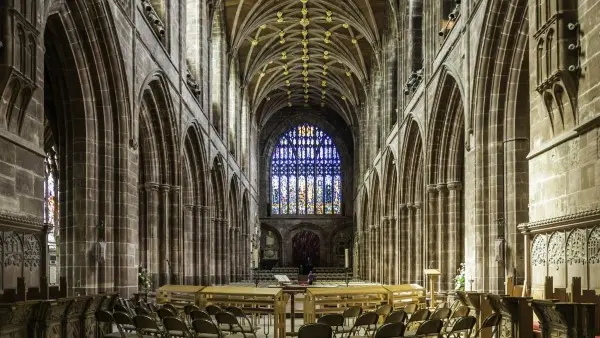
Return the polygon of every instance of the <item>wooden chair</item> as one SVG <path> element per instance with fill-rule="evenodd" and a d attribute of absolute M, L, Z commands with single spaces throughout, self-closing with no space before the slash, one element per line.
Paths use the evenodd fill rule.
<path fill-rule="evenodd" d="M 332 327 L 328 325 L 320 323 L 312 323 L 301 326 L 298 332 L 298 338 L 331 338 L 333 334 Z"/>
<path fill-rule="evenodd" d="M 108 338 L 136 338 L 138 335 L 135 333 L 126 333 L 120 325 L 116 325 L 118 332 L 108 333 L 104 332 L 106 327 L 111 327 L 115 321 L 111 313 L 107 311 L 103 310 L 98 310 L 95 315 L 98 323 L 98 327 L 100 331 L 101 337 Z"/>
<path fill-rule="evenodd" d="M 404 335 L 405 327 L 404 323 L 400 322 L 395 323 L 391 323 L 385 324 L 378 328 L 373 337 L 376 338 L 392 338 L 401 337 Z"/>
<path fill-rule="evenodd" d="M 163 319 L 163 325 L 168 336 L 172 337 L 193 338 L 194 336 L 190 330 L 185 322 L 178 318 L 174 317 L 167 317 Z"/>

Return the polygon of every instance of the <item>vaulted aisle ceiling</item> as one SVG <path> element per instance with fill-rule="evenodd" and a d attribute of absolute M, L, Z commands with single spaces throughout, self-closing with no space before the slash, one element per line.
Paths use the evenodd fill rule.
<path fill-rule="evenodd" d="M 381 38 L 389 13 L 389 8 L 385 0 L 372 1 L 366 0 L 223 0 L 231 55 L 237 58 L 242 86 L 246 89 L 251 109 L 260 116 L 267 116 L 287 107 L 326 108 L 337 112 L 351 125 L 355 113 L 365 98 L 371 69 L 380 61 Z"/>

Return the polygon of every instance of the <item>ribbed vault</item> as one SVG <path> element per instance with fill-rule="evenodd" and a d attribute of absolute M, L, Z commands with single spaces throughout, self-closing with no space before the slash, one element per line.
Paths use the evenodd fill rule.
<path fill-rule="evenodd" d="M 390 11 L 386 0 L 228 0 L 221 4 L 217 3 L 211 8 L 224 8 L 224 15 L 227 26 L 230 56 L 240 64 L 240 79 L 251 109 L 259 119 L 287 107 L 323 108 L 337 112 L 350 124 L 355 120 L 353 115 L 364 99 L 372 68 L 378 67 L 382 36 Z"/>

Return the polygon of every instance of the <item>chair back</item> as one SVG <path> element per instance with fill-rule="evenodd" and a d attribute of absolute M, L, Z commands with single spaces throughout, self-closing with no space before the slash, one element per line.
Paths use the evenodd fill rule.
<path fill-rule="evenodd" d="M 391 312 L 385 319 L 384 324 L 395 323 L 404 323 L 407 317 L 406 311 L 402 310 L 398 310 Z"/>
<path fill-rule="evenodd" d="M 194 330 L 197 334 L 203 334 L 218 335 L 216 336 L 220 338 L 223 336 L 221 331 L 219 329 L 211 320 L 203 319 L 196 319 L 192 321 L 192 326 Z"/>
<path fill-rule="evenodd" d="M 411 314 L 417 311 L 417 304 L 413 303 L 406 305 L 403 310 L 408 314 Z"/>
<path fill-rule="evenodd" d="M 357 306 L 353 306 L 348 308 L 343 311 L 342 316 L 345 318 L 354 318 L 359 317 L 362 313 L 362 308 Z"/>
<path fill-rule="evenodd" d="M 151 314 L 151 312 L 146 309 L 147 308 L 141 306 L 137 306 L 135 309 L 135 313 L 139 315 L 146 315 L 150 316 Z"/>
<path fill-rule="evenodd" d="M 126 307 L 123 305 L 119 303 L 118 303 L 114 305 L 114 306 L 113 312 L 121 312 L 129 314 L 131 314 L 130 310 Z"/>
<path fill-rule="evenodd" d="M 472 316 L 465 316 L 457 319 L 453 326 L 451 328 L 447 333 L 454 333 L 466 331 L 464 332 L 470 332 L 474 327 L 476 323 L 476 318 Z"/>
<path fill-rule="evenodd" d="M 228 306 L 230 307 L 226 307 L 225 311 L 230 313 L 237 317 L 246 317 L 246 315 L 241 308 L 233 306 Z"/>
<path fill-rule="evenodd" d="M 193 304 L 188 304 L 184 306 L 184 313 L 189 316 L 192 311 L 197 310 L 202 310 L 199 307 Z"/>
<path fill-rule="evenodd" d="M 343 326 L 344 324 L 344 319 L 343 315 L 339 314 L 326 314 L 317 319 L 317 323 L 323 324 L 327 325 L 331 327 L 336 327 Z"/>
<path fill-rule="evenodd" d="M 385 304 L 378 307 L 375 312 L 380 316 L 386 316 L 390 313 L 392 312 L 392 308 L 389 304 Z"/>
<path fill-rule="evenodd" d="M 223 312 L 223 309 L 216 305 L 210 305 L 206 306 L 206 311 L 209 315 L 214 316 L 218 313 L 221 312 Z"/>
<path fill-rule="evenodd" d="M 181 319 L 174 317 L 167 317 L 163 319 L 163 324 L 165 328 L 170 337 L 193 337 L 187 326 Z"/>
<path fill-rule="evenodd" d="M 154 319 L 149 316 L 143 315 L 136 315 L 133 319 L 135 326 L 140 333 L 145 334 L 154 334 L 162 332 L 162 331 L 158 324 Z"/>
<path fill-rule="evenodd" d="M 439 303 L 435 306 L 434 312 L 438 310 L 438 309 L 447 308 L 447 302 L 443 301 Z"/>
<path fill-rule="evenodd" d="M 97 322 L 104 323 L 112 324 L 114 321 L 114 319 L 111 313 L 105 310 L 98 310 L 95 314 Z"/>
<path fill-rule="evenodd" d="M 178 312 L 177 308 L 175 308 L 175 306 L 170 303 L 167 303 L 163 305 L 162 308 L 164 308 L 168 309 L 175 314 L 179 313 Z"/>
<path fill-rule="evenodd" d="M 490 327 L 495 327 L 499 325 L 502 317 L 500 313 L 494 313 L 485 318 L 479 330 Z"/>
<path fill-rule="evenodd" d="M 468 316 L 470 312 L 470 308 L 468 306 L 464 306 L 462 305 L 458 307 L 457 307 L 455 311 L 452 313 L 451 318 L 459 318 Z"/>
<path fill-rule="evenodd" d="M 442 320 L 447 319 L 450 317 L 451 313 L 451 309 L 447 308 L 439 308 L 432 313 L 429 318 L 431 320 L 436 319 L 440 319 Z"/>
<path fill-rule="evenodd" d="M 164 307 L 160 308 L 159 308 L 157 312 L 159 318 L 162 320 L 165 318 L 170 317 L 176 317 L 176 313 L 172 311 L 168 308 Z"/>
<path fill-rule="evenodd" d="M 428 335 L 439 334 L 443 326 L 443 321 L 439 319 L 435 319 L 431 320 L 428 320 L 421 324 L 417 330 L 415 334 L 416 336 L 423 335 Z"/>
<path fill-rule="evenodd" d="M 412 314 L 408 322 L 423 321 L 427 320 L 429 318 L 430 314 L 429 310 L 425 309 L 422 309 L 418 310 Z"/>
<path fill-rule="evenodd" d="M 215 315 L 216 321 L 220 324 L 225 324 L 231 326 L 239 327 L 240 325 L 236 317 L 232 314 L 228 312 L 220 312 Z"/>
<path fill-rule="evenodd" d="M 192 310 L 189 315 L 192 321 L 201 319 L 203 320 L 207 320 L 212 322 L 212 318 L 211 317 L 207 312 L 200 310 Z"/>
<path fill-rule="evenodd" d="M 325 324 L 317 323 L 304 324 L 306 325 L 301 326 L 298 332 L 298 338 L 332 338 L 333 331 L 331 327 Z"/>
<path fill-rule="evenodd" d="M 374 312 L 367 312 L 362 314 L 356 319 L 356 320 L 354 324 L 355 327 L 366 326 L 368 326 L 376 324 L 378 320 L 379 316 Z"/>
<path fill-rule="evenodd" d="M 380 327 L 377 330 L 374 336 L 374 338 L 389 338 L 402 337 L 404 334 L 405 329 L 405 325 L 401 322 L 396 322 L 398 323 L 391 323 L 385 324 Z"/>
<path fill-rule="evenodd" d="M 119 312 L 114 312 L 112 315 L 117 326 L 122 326 L 127 325 L 134 326 L 135 324 L 133 320 L 129 315 L 128 313 L 117 311 Z"/>

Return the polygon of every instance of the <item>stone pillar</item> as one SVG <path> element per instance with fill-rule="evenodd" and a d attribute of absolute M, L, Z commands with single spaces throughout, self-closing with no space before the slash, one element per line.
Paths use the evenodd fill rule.
<path fill-rule="evenodd" d="M 374 258 L 375 242 L 376 237 L 375 233 L 375 229 L 376 225 L 371 224 L 373 225 L 369 225 L 369 249 L 366 253 L 368 262 L 369 262 L 369 267 L 368 280 L 372 282 L 373 280 L 374 282 L 375 274 L 375 270 L 376 266 L 374 262 Z"/>
<path fill-rule="evenodd" d="M 407 204 L 399 204 L 399 218 L 397 226 L 398 232 L 397 237 L 397 241 L 398 245 L 396 247 L 397 249 L 395 254 L 398 260 L 399 264 L 399 269 L 398 276 L 400 284 L 405 284 L 409 283 L 409 273 L 408 269 L 410 262 L 409 263 L 410 257 L 409 239 L 408 218 L 408 213 Z"/>
<path fill-rule="evenodd" d="M 211 225 L 212 223 L 210 216 L 210 207 L 206 206 L 198 206 L 197 211 L 200 223 L 197 225 L 199 228 L 199 238 L 198 261 L 200 265 L 200 278 L 199 285 L 211 285 L 211 270 L 210 253 L 211 233 L 212 229 Z"/>
<path fill-rule="evenodd" d="M 414 258 L 420 246 L 419 245 L 416 240 L 416 234 L 415 230 L 416 228 L 414 220 L 414 203 L 406 203 L 407 213 L 407 221 L 406 226 L 408 233 L 408 247 L 405 254 L 407 257 L 407 275 L 408 283 L 413 283 L 414 279 L 415 281 L 417 271 L 414 265 Z"/>
<path fill-rule="evenodd" d="M 220 283 L 220 277 L 219 273 L 220 265 L 219 267 L 220 259 L 218 249 L 220 245 L 219 230 L 220 225 L 219 223 L 219 219 L 215 217 L 211 217 L 209 224 L 208 241 L 206 249 L 207 253 L 207 259 L 208 263 L 207 265 L 209 273 L 209 285 L 214 285 Z"/>
<path fill-rule="evenodd" d="M 229 284 L 230 280 L 230 264 L 228 259 L 229 245 L 230 247 L 229 235 L 228 220 L 224 219 L 220 219 L 221 239 L 220 244 L 221 244 L 220 255 L 220 266 L 221 284 Z"/>
<path fill-rule="evenodd" d="M 147 269 L 151 279 L 153 287 L 156 288 L 159 286 L 159 274 L 160 270 L 159 249 L 159 219 L 158 214 L 159 196 L 158 191 L 159 187 L 158 184 L 149 183 L 145 185 L 146 194 L 145 194 L 146 202 L 145 200 L 146 208 L 146 239 L 147 247 L 145 247 L 147 259 Z"/>
<path fill-rule="evenodd" d="M 420 285 L 424 285 L 423 270 L 423 255 L 424 251 L 423 242 L 424 244 L 423 235 L 425 227 L 423 223 L 422 210 L 422 202 L 414 202 L 414 215 L 415 213 L 414 229 L 415 233 L 413 237 L 414 239 L 414 252 L 413 263 L 415 268 L 415 274 L 412 282 Z"/>
<path fill-rule="evenodd" d="M 456 274 L 460 264 L 463 260 L 462 253 L 462 237 L 463 235 L 460 228 L 462 223 L 461 216 L 461 192 L 462 186 L 460 182 L 451 182 L 447 184 L 448 190 L 448 214 L 447 237 L 444 243 L 446 247 L 447 252 L 446 256 L 448 260 L 446 268 L 447 274 L 448 290 L 454 290 L 454 285 L 453 280 Z"/>
<path fill-rule="evenodd" d="M 447 241 L 448 237 L 447 230 L 448 232 L 447 213 L 447 187 L 445 183 L 441 183 L 437 185 L 438 195 L 437 214 L 438 218 L 437 223 L 437 230 L 436 234 L 438 262 L 433 268 L 439 269 L 441 272 L 439 283 L 439 290 L 446 290 L 448 285 L 448 278 L 447 280 L 448 273 L 447 269 L 448 263 L 448 251 L 449 249 Z"/>
<path fill-rule="evenodd" d="M 203 232 L 202 219 L 202 214 L 201 210 L 202 206 L 194 205 L 192 210 L 193 218 L 192 225 L 193 241 L 192 248 L 193 246 L 193 251 L 191 255 L 194 263 L 193 276 L 193 285 L 202 285 L 202 264 L 203 264 L 201 260 L 203 256 L 201 252 L 202 248 L 202 239 L 201 237 Z"/>
<path fill-rule="evenodd" d="M 438 212 L 438 192 L 436 184 L 427 185 L 428 199 L 428 217 L 425 235 L 422 242 L 426 244 L 426 256 L 424 262 L 424 268 L 435 268 L 439 266 L 437 246 L 438 245 L 437 240 Z"/>
<path fill-rule="evenodd" d="M 180 235 L 181 234 L 180 209 L 180 187 L 176 186 L 172 186 L 170 191 L 171 193 L 171 198 L 170 202 L 171 210 L 170 217 L 171 215 L 170 234 L 170 246 L 171 278 L 170 283 L 175 284 L 180 284 L 183 271 L 181 264 L 180 265 L 181 258 L 180 256 L 182 252 L 180 249 L 182 239 Z"/>
<path fill-rule="evenodd" d="M 159 217 L 159 227 L 158 238 L 161 238 L 158 242 L 159 260 L 159 286 L 162 285 L 168 284 L 170 280 L 169 276 L 171 271 L 169 259 L 168 255 L 169 251 L 170 234 L 168 230 L 170 228 L 169 215 L 170 210 L 169 205 L 170 205 L 169 196 L 170 186 L 166 185 L 161 185 L 159 195 L 160 200 L 158 209 Z"/>
<path fill-rule="evenodd" d="M 399 279 L 398 277 L 399 263 L 397 255 L 397 252 L 400 251 L 398 244 L 398 235 L 397 220 L 395 216 L 390 216 L 390 225 L 389 223 L 390 234 L 388 239 L 389 243 L 389 253 L 390 261 L 389 284 L 398 284 Z"/>
<path fill-rule="evenodd" d="M 182 243 L 183 245 L 181 249 L 182 255 L 181 265 L 183 269 L 183 275 L 181 279 L 181 283 L 190 285 L 194 283 L 195 269 L 197 265 L 197 261 L 195 260 L 195 256 L 197 245 L 196 231 L 194 231 L 194 222 L 195 214 L 193 205 L 185 205 L 183 215 L 183 228 Z"/>

